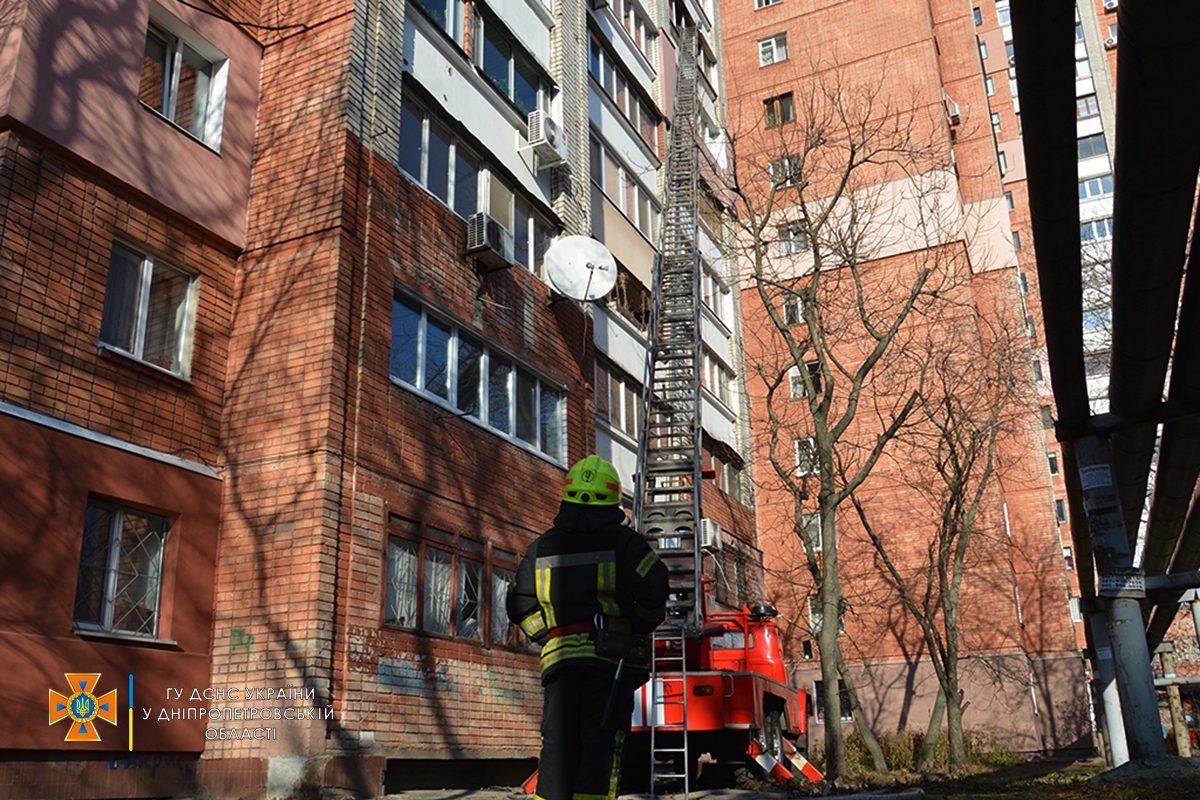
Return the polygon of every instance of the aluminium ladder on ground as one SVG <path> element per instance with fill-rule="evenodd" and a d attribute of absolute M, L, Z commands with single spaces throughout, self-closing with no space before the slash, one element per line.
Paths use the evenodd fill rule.
<path fill-rule="evenodd" d="M 649 339 L 643 387 L 643 428 L 639 443 L 639 485 L 635 515 L 641 531 L 669 570 L 670 588 L 666 620 L 656 633 L 651 662 L 650 723 L 652 797 L 659 779 L 682 779 L 685 799 L 690 791 L 686 684 L 681 677 L 678 694 L 664 698 L 660 673 L 686 673 L 686 639 L 702 628 L 701 592 L 700 507 L 700 362 L 701 344 L 699 324 L 700 264 L 697 247 L 696 28 L 683 26 L 680 30 L 673 120 L 666 170 L 664 215 L 660 232 L 660 251 L 654 264 Z M 677 740 L 657 730 L 669 709 L 677 709 L 682 728 Z M 663 763 L 682 764 L 682 769 L 659 770 Z"/>

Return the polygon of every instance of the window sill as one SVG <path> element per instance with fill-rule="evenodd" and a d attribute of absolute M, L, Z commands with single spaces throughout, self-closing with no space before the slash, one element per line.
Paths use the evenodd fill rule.
<path fill-rule="evenodd" d="M 153 364 L 117 347 L 101 341 L 97 343 L 98 349 L 103 352 L 107 352 L 154 372 L 171 378 L 190 386 L 192 382 L 190 378 Z"/>
<path fill-rule="evenodd" d="M 480 640 L 467 638 L 406 627 L 393 623 L 384 622 L 381 626 L 382 630 L 397 634 L 403 634 L 420 638 L 425 638 L 443 642 L 472 645 L 484 651 L 496 651 L 502 653 L 532 657 L 538 657 L 538 652 L 528 650 L 495 642 L 487 643 Z"/>
<path fill-rule="evenodd" d="M 202 147 L 208 150 L 218 157 L 222 156 L 218 147 L 215 147 L 196 136 L 192 133 L 144 102 L 139 100 L 141 107 L 154 116 Z"/>
<path fill-rule="evenodd" d="M 135 634 L 85 628 L 74 627 L 72 632 L 80 638 L 104 642 L 143 646 L 156 649 L 184 651 L 177 641 L 158 639 L 141 636 Z"/>

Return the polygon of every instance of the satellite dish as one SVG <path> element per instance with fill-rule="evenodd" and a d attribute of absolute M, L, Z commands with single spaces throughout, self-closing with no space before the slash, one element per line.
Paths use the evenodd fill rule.
<path fill-rule="evenodd" d="M 601 299 L 609 294 L 615 285 L 617 277 L 617 268 L 615 260 L 608 248 L 598 241 L 586 236 L 575 235 L 559 238 L 545 253 L 545 267 L 551 285 L 558 291 L 570 298 L 581 301 L 592 301 Z"/>

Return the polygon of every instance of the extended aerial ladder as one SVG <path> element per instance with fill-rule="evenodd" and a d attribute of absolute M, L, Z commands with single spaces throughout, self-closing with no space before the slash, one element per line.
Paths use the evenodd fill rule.
<path fill-rule="evenodd" d="M 671 578 L 666 622 L 656 631 L 651 666 L 652 708 L 679 707 L 684 730 L 667 737 L 650 722 L 651 794 L 661 779 L 682 779 L 685 797 L 689 789 L 689 764 L 686 690 L 659 697 L 663 684 L 658 677 L 661 672 L 688 673 L 686 637 L 697 634 L 703 626 L 701 595 L 701 545 L 698 528 L 701 518 L 700 329 L 700 263 L 697 245 L 696 30 L 692 27 L 680 27 L 675 100 L 666 171 L 664 215 L 660 235 L 660 252 L 654 267 L 648 348 L 643 385 L 643 431 L 639 441 L 639 488 L 635 513 L 640 529 L 667 567 Z"/>

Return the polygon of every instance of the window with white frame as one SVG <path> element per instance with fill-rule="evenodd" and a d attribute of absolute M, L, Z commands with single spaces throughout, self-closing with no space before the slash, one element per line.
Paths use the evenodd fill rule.
<path fill-rule="evenodd" d="M 758 47 L 760 62 L 760 68 L 783 61 L 788 59 L 787 33 L 783 32 L 758 41 Z"/>
<path fill-rule="evenodd" d="M 657 242 L 660 218 L 660 208 L 651 191 L 645 187 L 631 169 L 613 153 L 611 149 L 593 133 L 590 140 L 591 178 L 619 210 L 652 242 Z"/>
<path fill-rule="evenodd" d="M 1105 217 L 1097 219 L 1091 220 L 1081 223 L 1080 228 L 1080 237 L 1083 242 L 1099 239 L 1107 239 L 1112 237 L 1113 231 L 1113 221 L 1112 217 Z"/>
<path fill-rule="evenodd" d="M 415 0 L 415 5 L 423 11 L 453 40 L 461 45 L 464 41 L 463 23 L 464 17 L 464 3 L 460 0 Z"/>
<path fill-rule="evenodd" d="M 635 0 L 615 0 L 612 6 L 614 13 L 618 13 L 626 31 L 638 50 L 653 69 L 655 65 L 655 52 L 657 48 L 657 39 L 656 26 Z"/>
<path fill-rule="evenodd" d="M 145 40 L 138 95 L 142 103 L 213 149 L 220 149 L 227 78 L 228 61 L 224 55 L 169 16 L 154 7 Z"/>
<path fill-rule="evenodd" d="M 652 152 L 657 153 L 659 116 L 647 98 L 643 97 L 633 78 L 629 77 L 619 58 L 615 57 L 596 35 L 590 35 L 589 70 L 591 75 L 644 143 Z"/>
<path fill-rule="evenodd" d="M 164 517 L 105 502 L 93 500 L 87 504 L 74 610 L 74 625 L 78 629 L 130 634 L 152 638 L 157 637 L 165 542 L 169 524 Z"/>
<path fill-rule="evenodd" d="M 820 513 L 805 513 L 800 515 L 800 530 L 806 544 L 815 552 L 820 552 L 823 547 L 823 533 Z"/>
<path fill-rule="evenodd" d="M 1079 200 L 1082 201 L 1100 198 L 1113 194 L 1113 175 L 1110 173 L 1079 181 Z"/>
<path fill-rule="evenodd" d="M 1006 152 L 1000 149 L 997 153 L 997 160 L 1001 176 L 1006 175 L 1008 170 L 1007 157 Z"/>
<path fill-rule="evenodd" d="M 196 302 L 196 277 L 120 243 L 114 243 L 109 264 L 100 334 L 101 346 L 115 350 L 184 378 L 189 377 L 190 353 Z"/>
<path fill-rule="evenodd" d="M 714 315 L 726 325 L 730 324 L 729 318 L 731 306 L 731 290 L 717 273 L 715 269 L 707 260 L 702 257 L 702 269 L 701 282 L 702 302 Z"/>
<path fill-rule="evenodd" d="M 705 347 L 702 354 L 701 365 L 701 384 L 723 404 L 727 407 L 732 407 L 732 395 L 731 388 L 735 381 L 735 376 L 709 348 Z"/>
<path fill-rule="evenodd" d="M 785 297 L 782 302 L 782 311 L 785 325 L 799 325 L 803 320 L 800 297 Z"/>
<path fill-rule="evenodd" d="M 809 396 L 804 380 L 804 375 L 807 374 L 814 395 L 819 395 L 821 391 L 821 369 L 819 361 L 805 362 L 803 373 L 799 366 L 794 366 L 789 369 L 789 398 L 794 399 L 799 399 Z"/>
<path fill-rule="evenodd" d="M 1006 2 L 1004 3 L 998 3 L 996 8 L 998 23 L 1002 26 L 1006 26 L 1011 24 L 1011 13 L 1009 4 Z"/>
<path fill-rule="evenodd" d="M 818 680 L 813 683 L 813 711 L 816 723 L 825 723 L 825 716 L 823 690 L 823 682 Z M 853 720 L 848 692 L 841 681 L 838 682 L 839 694 L 840 718 L 841 722 L 848 722 Z"/>
<path fill-rule="evenodd" d="M 538 109 L 547 110 L 549 106 L 550 85 L 534 58 L 526 53 L 498 18 L 490 13 L 482 4 L 475 3 L 475 26 L 473 34 L 475 63 L 500 94 L 509 100 L 524 117 Z"/>
<path fill-rule="evenodd" d="M 1081 58 L 1077 58 L 1075 61 L 1075 75 L 1077 79 L 1087 78 L 1091 76 L 1091 67 L 1086 55 Z"/>
<path fill-rule="evenodd" d="M 819 469 L 819 458 L 816 443 L 814 437 L 802 437 L 795 440 L 796 472 L 798 476 L 816 475 Z"/>
<path fill-rule="evenodd" d="M 808 598 L 810 625 L 810 629 L 814 634 L 819 634 L 823 624 L 823 618 L 822 605 L 818 596 L 813 595 Z M 839 602 L 838 615 L 838 634 L 846 633 L 845 625 L 844 602 Z"/>
<path fill-rule="evenodd" d="M 1077 155 L 1080 160 L 1096 156 L 1105 154 L 1107 151 L 1104 134 L 1099 133 L 1077 139 Z"/>
<path fill-rule="evenodd" d="M 1076 98 L 1076 113 L 1077 119 L 1083 119 L 1098 116 L 1099 112 L 1097 96 L 1094 93 Z"/>
<path fill-rule="evenodd" d="M 990 97 L 995 95 L 995 84 L 993 78 L 990 76 L 985 76 L 985 87 L 986 95 Z"/>
<path fill-rule="evenodd" d="M 507 619 L 505 604 L 508 587 L 515 578 L 516 555 L 488 547 L 482 541 L 393 515 L 390 519 L 386 561 L 384 621 L 386 625 L 472 641 L 528 649 L 523 636 Z"/>
<path fill-rule="evenodd" d="M 803 163 L 801 156 L 786 156 L 770 161 L 770 173 L 772 181 L 776 187 L 789 187 L 794 185 L 801 176 Z"/>
<path fill-rule="evenodd" d="M 991 116 L 992 130 L 995 135 L 999 135 L 1001 131 L 1001 117 L 999 113 L 991 113 L 990 118 Z"/>
<path fill-rule="evenodd" d="M 778 254 L 783 256 L 801 253 L 809 250 L 809 244 L 806 226 L 803 222 L 796 222 L 777 226 L 777 244 Z"/>
<path fill-rule="evenodd" d="M 988 48 L 986 43 L 981 39 L 978 43 L 979 52 L 981 60 L 986 60 L 988 57 Z"/>
<path fill-rule="evenodd" d="M 523 364 L 484 344 L 482 339 L 435 315 L 419 303 L 398 294 L 393 301 L 390 375 L 400 384 L 507 438 L 542 453 L 559 463 L 564 462 L 566 410 L 564 390 L 537 376 Z"/>
<path fill-rule="evenodd" d="M 783 0 L 755 0 L 755 6 L 756 10 L 768 7 L 777 4 Z"/>
<path fill-rule="evenodd" d="M 541 277 L 544 267 L 544 256 L 553 239 L 555 227 L 524 195 L 514 191 L 500 174 L 436 114 L 414 99 L 405 96 L 401 109 L 400 150 L 400 166 L 402 170 L 460 216 L 466 218 L 480 211 L 486 212 L 513 235 L 514 260 Z"/>
<path fill-rule="evenodd" d="M 598 358 L 595 363 L 594 397 L 597 421 L 611 429 L 619 431 L 636 441 L 640 433 L 642 410 L 642 392 L 640 383 L 611 362 Z"/>

